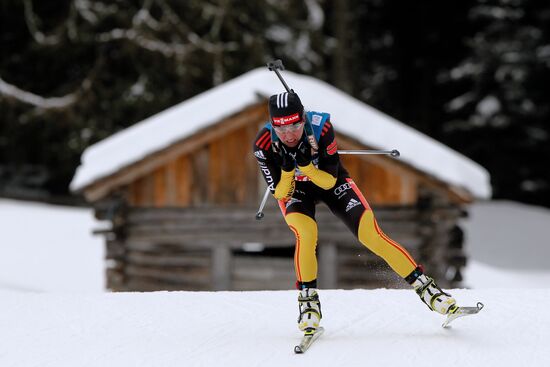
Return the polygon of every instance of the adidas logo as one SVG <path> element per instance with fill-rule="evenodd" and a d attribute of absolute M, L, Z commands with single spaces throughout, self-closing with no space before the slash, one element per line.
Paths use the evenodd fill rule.
<path fill-rule="evenodd" d="M 360 202 L 352 198 L 348 203 L 345 211 L 347 212 L 353 208 L 361 204 Z"/>
<path fill-rule="evenodd" d="M 255 151 L 254 154 L 258 159 L 263 159 L 265 160 L 266 158 L 263 152 L 264 151 L 259 150 L 257 151 Z"/>

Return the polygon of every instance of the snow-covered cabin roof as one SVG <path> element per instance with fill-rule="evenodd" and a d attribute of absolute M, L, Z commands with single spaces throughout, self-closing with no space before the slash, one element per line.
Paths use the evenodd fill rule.
<path fill-rule="evenodd" d="M 82 161 L 70 185 L 71 190 L 79 191 L 100 179 L 115 173 L 119 170 L 169 146 L 252 105 L 273 94 L 284 91 L 274 73 L 260 67 L 163 111 L 109 137 L 87 148 L 82 155 Z M 485 169 L 473 161 L 444 145 L 326 83 L 315 78 L 284 71 L 283 75 L 288 85 L 298 93 L 307 110 L 330 112 L 335 131 L 353 138 L 359 142 L 377 149 L 398 149 L 401 154 L 400 160 L 442 181 L 466 189 L 478 198 L 489 198 L 491 194 L 490 177 Z"/>

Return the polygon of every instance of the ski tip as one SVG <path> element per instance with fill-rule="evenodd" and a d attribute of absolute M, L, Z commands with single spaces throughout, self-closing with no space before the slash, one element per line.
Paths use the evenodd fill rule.
<path fill-rule="evenodd" d="M 442 325 L 443 328 L 450 328 L 451 322 L 460 317 L 477 314 L 484 308 L 484 304 L 480 302 L 477 302 L 476 306 L 464 307 L 456 307 L 452 312 L 447 315 L 447 319 L 445 321 Z"/>

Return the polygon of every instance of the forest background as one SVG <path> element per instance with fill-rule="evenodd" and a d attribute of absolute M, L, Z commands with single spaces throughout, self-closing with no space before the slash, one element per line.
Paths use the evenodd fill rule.
<path fill-rule="evenodd" d="M 82 203 L 82 198 L 72 196 L 67 190 L 84 148 L 156 113 L 255 68 L 274 58 L 283 59 L 287 69 L 319 78 L 453 148 L 484 166 L 490 172 L 495 197 L 550 207 L 550 173 L 546 159 L 550 158 L 550 2 L 542 0 L 454 0 L 450 1 L 360 0 L 266 0 L 250 1 L 218 0 L 203 1 L 149 0 L 0 0 L 0 196 L 68 203 Z"/>

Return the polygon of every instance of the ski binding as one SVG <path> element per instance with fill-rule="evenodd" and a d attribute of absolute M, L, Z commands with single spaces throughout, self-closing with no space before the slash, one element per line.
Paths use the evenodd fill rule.
<path fill-rule="evenodd" d="M 316 329 L 306 329 L 301 341 L 300 344 L 295 346 L 293 351 L 297 354 L 302 354 L 306 352 L 315 340 L 317 340 L 321 335 L 324 331 L 324 327 L 319 327 Z"/>
<path fill-rule="evenodd" d="M 450 323 L 456 319 L 462 317 L 479 313 L 483 308 L 484 304 L 480 302 L 478 302 L 476 306 L 472 307 L 457 307 L 455 311 L 447 315 L 447 319 L 445 321 L 442 325 L 443 329 L 449 327 Z"/>

